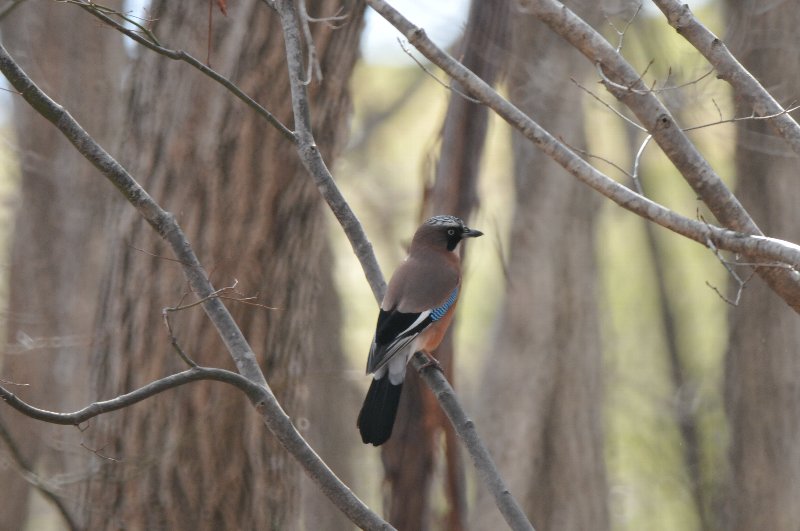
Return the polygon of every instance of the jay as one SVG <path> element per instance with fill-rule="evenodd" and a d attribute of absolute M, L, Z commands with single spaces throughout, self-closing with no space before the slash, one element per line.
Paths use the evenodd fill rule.
<path fill-rule="evenodd" d="M 460 257 L 457 248 L 462 239 L 481 236 L 482 232 L 468 228 L 460 218 L 440 214 L 425 221 L 414 234 L 407 259 L 400 265 L 392 277 L 381 305 L 374 337 L 370 348 L 366 370 L 373 378 L 357 421 L 357 425 L 364 443 L 378 446 L 389 440 L 397 411 L 407 363 L 415 352 L 422 351 L 428 355 L 439 346 L 452 319 L 457 302 L 461 283 Z"/>

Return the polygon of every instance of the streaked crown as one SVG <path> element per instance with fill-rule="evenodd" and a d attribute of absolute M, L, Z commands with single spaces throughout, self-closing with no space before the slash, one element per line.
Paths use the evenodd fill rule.
<path fill-rule="evenodd" d="M 424 222 L 424 225 L 428 225 L 436 227 L 450 227 L 459 228 L 463 230 L 465 227 L 464 221 L 455 216 L 447 215 L 437 215 L 430 218 Z"/>

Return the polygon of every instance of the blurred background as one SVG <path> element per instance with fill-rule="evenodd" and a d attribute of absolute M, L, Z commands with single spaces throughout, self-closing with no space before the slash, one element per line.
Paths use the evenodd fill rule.
<path fill-rule="evenodd" d="M 800 429 L 796 315 L 745 268 L 734 268 L 743 284 L 730 274 L 722 257 L 622 210 L 572 178 L 496 117 L 466 98 L 359 0 L 306 1 L 321 73 L 310 82 L 315 135 L 338 184 L 365 227 L 387 279 L 402 259 L 415 227 L 430 214 L 456 214 L 486 234 L 466 248 L 465 284 L 455 327 L 439 358 L 509 485 L 538 530 L 637 530 L 796 529 L 800 516 Z M 428 393 L 410 380 L 392 441 L 381 449 L 361 445 L 354 423 L 369 381 L 363 370 L 377 315 L 376 302 L 348 242 L 286 140 L 228 92 L 187 66 L 136 46 L 74 4 L 29 0 L 0 16 L 1 42 L 45 91 L 68 110 L 181 224 L 217 288 L 234 284 L 240 296 L 257 296 L 259 305 L 227 301 L 255 351 L 271 386 L 303 435 L 356 494 L 401 530 L 499 529 L 505 525 Z M 168 249 L 60 135 L 12 92 L 2 98 L 0 301 L 4 310 L 0 379 L 19 396 L 49 410 L 68 411 L 130 390 L 185 367 L 170 346 L 160 309 L 194 300 Z M 202 381 L 75 428 L 42 425 L 0 407 L 0 529 L 352 529 L 260 423 L 242 395 Z M 715 220 L 621 104 L 606 93 L 592 64 L 514 2 L 495 0 L 427 3 L 404 0 L 392 4 L 525 112 L 606 174 L 689 217 Z M 761 120 L 731 120 L 753 113 L 653 6 L 634 2 L 574 0 L 566 3 L 620 49 L 681 123 L 691 138 L 768 235 L 798 242 L 796 160 Z M 155 32 L 165 47 L 186 50 L 223 73 L 290 127 L 292 123 L 280 25 L 263 2 L 230 0 L 224 17 L 214 4 L 155 0 L 151 3 L 109 4 Z M 792 2 L 712 1 L 690 3 L 698 18 L 725 41 L 741 62 L 788 108 L 797 98 L 800 17 Z M 233 366 L 199 307 L 175 313 L 173 324 L 179 344 L 201 365 Z"/>

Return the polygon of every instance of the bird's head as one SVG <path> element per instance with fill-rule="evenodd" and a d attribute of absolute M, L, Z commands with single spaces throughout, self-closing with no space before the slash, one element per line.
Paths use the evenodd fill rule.
<path fill-rule="evenodd" d="M 448 215 L 437 215 L 426 220 L 417 230 L 412 241 L 412 247 L 416 244 L 431 245 L 445 248 L 452 252 L 463 238 L 471 238 L 481 236 L 483 233 L 477 230 L 473 230 L 466 226 L 460 218 Z"/>

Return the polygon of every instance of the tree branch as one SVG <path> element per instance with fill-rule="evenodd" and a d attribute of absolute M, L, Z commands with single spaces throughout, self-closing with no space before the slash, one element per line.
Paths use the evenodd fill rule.
<path fill-rule="evenodd" d="M 495 465 L 488 450 L 479 436 L 473 422 L 467 415 L 461 406 L 452 387 L 439 369 L 432 365 L 427 357 L 422 352 L 417 352 L 412 358 L 411 363 L 434 394 L 437 400 L 451 422 L 457 434 L 470 454 L 474 465 L 481 479 L 487 486 L 494 497 L 497 505 L 506 522 L 514 531 L 521 530 L 534 531 L 533 527 L 517 502 L 506 486 Z"/>
<path fill-rule="evenodd" d="M 222 369 L 196 366 L 179 373 L 173 374 L 152 382 L 140 388 L 108 400 L 95 402 L 79 410 L 68 413 L 53 412 L 35 407 L 22 400 L 13 393 L 4 387 L 0 386 L 0 398 L 22 414 L 34 419 L 52 424 L 77 426 L 97 416 L 125 408 L 168 390 L 193 382 L 203 380 L 211 380 L 223 382 L 238 388 L 245 393 L 252 402 L 258 402 L 263 400 L 267 389 L 254 383 L 243 376 L 234 372 Z"/>
<path fill-rule="evenodd" d="M 762 235 L 761 231 L 736 197 L 704 158 L 653 91 L 646 86 L 641 76 L 607 40 L 576 14 L 556 0 L 528 0 L 525 4 L 526 11 L 533 14 L 596 65 L 609 92 L 631 109 L 641 123 L 645 126 L 671 162 L 719 221 L 725 226 L 746 234 Z M 775 269 L 756 269 L 757 273 L 764 279 L 774 292 L 800 314 L 800 277 Z"/>
<path fill-rule="evenodd" d="M 697 19 L 692 13 L 688 5 L 674 0 L 652 0 L 664 14 L 671 26 L 703 55 L 718 73 L 719 77 L 729 83 L 739 96 L 743 96 L 751 103 L 756 114 L 763 117 L 770 117 L 768 123 L 786 142 L 796 154 L 800 156 L 800 125 L 783 108 L 761 84 L 731 53 L 722 41 L 701 23 Z"/>
<path fill-rule="evenodd" d="M 80 125 L 69 113 L 40 90 L 16 63 L 4 47 L 0 44 L 0 70 L 19 93 L 38 113 L 54 124 L 85 158 L 91 162 L 116 187 L 163 239 L 168 242 L 181 266 L 192 290 L 204 301 L 202 307 L 214 325 L 240 373 L 256 387 L 263 388 L 254 404 L 266 425 L 337 507 L 355 523 L 364 529 L 392 529 L 389 525 L 369 509 L 327 466 L 300 435 L 270 390 L 253 352 L 230 313 L 218 297 L 212 297 L 215 291 L 198 259 L 173 215 L 163 210 L 118 162 L 105 151 Z"/>
<path fill-rule="evenodd" d="M 230 80 L 217 72 L 185 51 L 166 48 L 158 41 L 152 33 L 148 32 L 149 39 L 126 27 L 112 18 L 111 14 L 119 16 L 128 21 L 130 20 L 116 10 L 81 0 L 64 0 L 67 2 L 78 6 L 114 29 L 150 50 L 170 59 L 185 62 L 207 76 L 223 86 L 257 113 L 265 119 L 286 138 L 291 141 L 295 141 L 294 133 L 277 119 L 274 115 L 249 96 Z"/>
<path fill-rule="evenodd" d="M 376 300 L 380 303 L 385 292 L 386 284 L 369 240 L 361 224 L 336 185 L 318 149 L 312 131 L 307 86 L 303 79 L 303 50 L 300 35 L 299 22 L 294 3 L 288 0 L 263 1 L 278 13 L 283 29 L 295 125 L 296 148 L 302 163 L 313 179 L 321 194 L 341 225 L 351 244 L 353 250 L 361 265 Z"/>
<path fill-rule="evenodd" d="M 795 266 L 800 265 L 800 245 L 758 235 L 751 236 L 743 233 L 714 226 L 682 216 L 618 183 L 593 167 L 537 123 L 500 95 L 461 64 L 431 41 L 423 29 L 415 26 L 384 0 L 366 0 L 368 4 L 402 33 L 415 48 L 459 83 L 473 96 L 489 107 L 571 174 L 620 206 L 681 235 L 707 246 L 709 241 L 719 248 L 758 257 L 762 260 L 773 260 Z M 793 272 L 790 278 L 794 284 L 800 279 L 800 275 Z"/>

